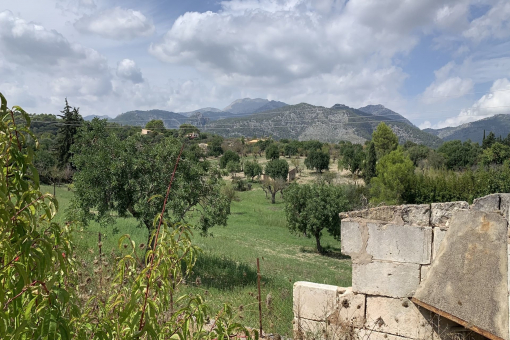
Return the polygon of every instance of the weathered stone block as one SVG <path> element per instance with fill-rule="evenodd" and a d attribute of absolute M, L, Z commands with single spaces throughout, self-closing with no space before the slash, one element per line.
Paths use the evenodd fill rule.
<path fill-rule="evenodd" d="M 337 305 L 337 296 L 340 292 L 340 287 L 309 282 L 301 281 L 294 283 L 293 294 L 293 311 L 295 317 L 321 321 L 321 320 L 325 320 L 336 311 Z"/>
<path fill-rule="evenodd" d="M 449 229 L 444 238 L 427 276 L 420 285 L 412 299 L 415 303 L 433 311 L 440 310 L 443 316 L 484 335 L 486 334 L 508 340 L 509 331 L 508 290 L 508 222 L 499 212 L 493 213 L 471 209 L 457 211 L 451 218 Z"/>
<path fill-rule="evenodd" d="M 431 219 L 430 217 L 431 226 L 434 227 L 447 228 L 449 224 L 449 220 L 454 212 L 460 209 L 469 209 L 469 204 L 464 201 L 458 201 L 456 202 L 434 203 L 431 204 Z"/>
<path fill-rule="evenodd" d="M 343 254 L 350 255 L 359 253 L 362 249 L 363 243 L 362 234 L 362 230 L 359 222 L 346 219 L 341 221 L 341 251 Z"/>
<path fill-rule="evenodd" d="M 328 324 L 344 324 L 360 327 L 364 324 L 365 306 L 365 294 L 354 294 L 351 287 L 345 288 L 329 285 L 320 284 L 308 282 L 296 282 L 294 286 L 293 296 L 294 302 L 293 310 L 295 318 L 319 321 L 328 321 Z"/>
<path fill-rule="evenodd" d="M 428 273 L 429 269 L 431 265 L 422 265 L 420 269 L 421 273 L 420 278 L 420 282 L 423 281 Z"/>
<path fill-rule="evenodd" d="M 422 340 L 432 339 L 432 326 L 429 322 L 432 313 L 416 306 L 408 298 L 398 299 L 379 297 L 369 297 L 367 299 L 366 328 L 385 333 L 416 339 L 424 339 Z"/>
<path fill-rule="evenodd" d="M 432 246 L 432 228 L 428 227 L 408 226 L 402 226 L 389 224 L 383 225 L 372 223 L 367 223 L 369 236 L 366 251 L 373 259 L 406 263 L 429 264 L 431 260 Z"/>
<path fill-rule="evenodd" d="M 471 208 L 477 210 L 487 212 L 493 212 L 499 210 L 500 204 L 500 195 L 498 194 L 491 194 L 474 200 Z"/>
<path fill-rule="evenodd" d="M 343 288 L 339 290 L 340 294 L 337 297 L 337 312 L 330 316 L 328 320 L 331 325 L 338 325 L 358 327 L 362 327 L 365 321 L 365 294 L 354 294 L 351 287 L 347 288 Z"/>
<path fill-rule="evenodd" d="M 510 221 L 510 194 L 508 193 L 501 193 L 500 196 L 500 210 L 504 217 L 509 221 Z"/>
<path fill-rule="evenodd" d="M 434 228 L 433 250 L 432 253 L 432 259 L 435 259 L 437 256 L 440 245 L 444 238 L 447 231 L 439 228 Z"/>
<path fill-rule="evenodd" d="M 318 321 L 294 318 L 293 323 L 294 340 L 307 340 L 311 339 L 320 340 L 355 340 L 355 328 L 347 325 L 337 325 L 329 324 L 325 321 Z"/>
<path fill-rule="evenodd" d="M 364 219 L 381 221 L 390 222 L 394 222 L 401 219 L 402 210 L 401 206 L 383 206 L 379 207 L 363 210 L 345 212 L 340 214 L 340 218 L 360 218 Z"/>
<path fill-rule="evenodd" d="M 375 261 L 367 264 L 353 263 L 353 272 L 352 274 L 353 292 L 374 295 L 380 295 L 399 298 L 400 297 L 409 297 L 413 295 L 420 282 L 420 265 L 409 263 L 395 263 Z"/>
<path fill-rule="evenodd" d="M 429 226 L 430 220 L 431 209 L 429 204 L 424 204 L 420 205 L 402 205 L 402 219 L 404 223 L 410 225 Z"/>

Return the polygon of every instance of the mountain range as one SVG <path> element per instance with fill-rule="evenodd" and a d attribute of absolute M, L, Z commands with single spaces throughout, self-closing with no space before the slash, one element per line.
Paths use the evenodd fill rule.
<path fill-rule="evenodd" d="M 510 133 L 510 115 L 506 114 L 499 114 L 494 116 L 482 119 L 474 122 L 466 123 L 456 127 L 448 127 L 440 129 L 424 129 L 423 131 L 437 136 L 445 141 L 456 140 L 464 141 L 469 140 L 481 144 L 483 139 L 484 131 L 487 133 L 492 132 L 498 137 L 500 136 L 504 138 Z"/>
<path fill-rule="evenodd" d="M 270 136 L 275 139 L 285 138 L 303 140 L 310 140 L 315 139 L 330 142 L 336 142 L 343 140 L 359 143 L 363 143 L 371 138 L 372 132 L 380 122 L 384 122 L 392 128 L 399 138 L 400 142 L 411 141 L 433 147 L 437 147 L 443 142 L 439 137 L 422 131 L 399 114 L 380 106 L 369 106 L 358 109 L 351 108 L 345 105 L 337 104 L 329 108 L 302 103 L 295 105 L 288 105 L 272 110 L 243 117 L 229 118 L 206 123 L 200 126 L 201 130 L 212 132 L 227 137 L 254 136 Z M 378 114 L 371 114 L 371 110 L 377 110 Z"/>
<path fill-rule="evenodd" d="M 400 142 L 411 141 L 435 147 L 446 141 L 458 139 L 462 141 L 470 140 L 481 144 L 484 129 L 487 134 L 491 131 L 498 136 L 506 137 L 510 130 L 510 115 L 498 115 L 458 126 L 439 129 L 419 129 L 403 116 L 381 105 L 368 105 L 357 109 L 341 104 L 336 104 L 329 108 L 302 103 L 293 106 L 282 102 L 258 98 L 244 98 L 236 100 L 222 109 L 208 107 L 188 112 L 174 112 L 162 110 L 150 110 L 146 111 L 136 110 L 123 113 L 109 120 L 124 125 L 143 126 L 152 119 L 161 119 L 167 128 L 177 128 L 184 123 L 193 124 L 202 130 L 212 132 L 226 137 L 247 136 L 270 136 L 275 139 L 288 138 L 303 140 L 316 139 L 323 141 L 335 142 L 346 140 L 357 143 L 362 143 L 370 138 L 373 131 L 380 122 L 386 122 L 398 136 Z M 95 117 L 108 118 L 104 116 L 93 116 L 85 116 L 84 120 L 91 120 Z"/>

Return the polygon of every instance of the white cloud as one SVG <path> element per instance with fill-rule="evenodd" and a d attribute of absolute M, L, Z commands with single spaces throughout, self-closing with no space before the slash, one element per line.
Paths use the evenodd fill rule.
<path fill-rule="evenodd" d="M 510 114 L 510 81 L 506 78 L 504 78 L 495 80 L 488 94 L 484 95 L 475 103 L 471 107 L 460 110 L 462 111 L 456 116 L 445 120 L 432 125 L 428 121 L 421 125 L 420 128 L 426 127 L 441 128 L 451 126 L 457 126 L 466 123 L 478 120 L 498 114 Z"/>
<path fill-rule="evenodd" d="M 72 44 L 62 35 L 54 30 L 47 30 L 43 26 L 28 22 L 20 18 L 16 17 L 9 11 L 0 12 L 0 55 L 8 60 L 12 63 L 16 64 L 50 74 L 61 73 L 78 73 L 83 72 L 87 74 L 104 75 L 108 70 L 106 59 L 93 49 L 87 48 L 77 44 Z"/>
<path fill-rule="evenodd" d="M 491 38 L 492 39 L 502 39 L 510 36 L 510 2 L 507 0 L 499 0 L 495 5 L 488 10 L 486 14 L 472 21 L 468 29 L 463 32 L 464 36 L 476 42 Z"/>
<path fill-rule="evenodd" d="M 449 100 L 455 98 L 459 98 L 469 93 L 473 90 L 474 82 L 470 79 L 462 79 L 459 77 L 453 77 L 440 81 L 434 81 L 425 91 L 422 97 L 423 102 L 429 104 L 431 103 Z"/>
<path fill-rule="evenodd" d="M 108 9 L 89 15 L 85 15 L 74 23 L 74 27 L 81 33 L 92 34 L 98 35 L 105 38 L 114 39 L 120 39 L 127 40 L 137 38 L 135 37 L 149 36 L 154 33 L 155 28 L 151 20 L 140 12 L 132 9 L 125 9 L 118 7 Z"/>
<path fill-rule="evenodd" d="M 134 83 L 140 83 L 144 81 L 141 70 L 137 67 L 135 61 L 128 59 L 124 59 L 118 63 L 116 72 L 117 76 L 123 79 L 128 80 Z"/>
<path fill-rule="evenodd" d="M 379 98 L 381 93 L 392 93 L 397 97 L 385 100 L 400 101 L 398 87 L 402 85 L 402 81 L 394 81 L 396 73 L 398 79 L 405 79 L 403 71 L 393 66 L 393 59 L 396 55 L 408 53 L 419 42 L 419 30 L 430 26 L 440 11 L 444 11 L 445 1 L 370 1 L 352 0 L 348 2 L 327 0 L 234 0 L 221 2 L 222 12 L 189 12 L 179 17 L 161 41 L 152 44 L 149 51 L 159 59 L 168 63 L 189 65 L 208 75 L 223 86 L 242 87 L 248 92 L 266 88 L 266 93 L 278 94 L 278 99 L 291 102 L 295 98 L 331 106 L 341 97 L 348 97 L 347 103 L 367 101 L 371 94 Z M 367 83 L 368 88 L 358 89 L 350 85 L 357 82 L 357 78 L 365 79 L 365 74 L 378 74 L 381 79 Z M 452 7 L 459 18 L 467 13 L 456 9 L 452 0 Z M 339 87 L 347 92 L 338 92 Z"/>

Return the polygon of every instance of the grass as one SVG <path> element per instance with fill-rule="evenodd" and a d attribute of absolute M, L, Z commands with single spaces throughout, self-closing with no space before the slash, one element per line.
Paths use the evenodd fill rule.
<path fill-rule="evenodd" d="M 201 293 L 214 310 L 219 308 L 224 302 L 229 303 L 237 310 L 236 315 L 242 323 L 258 329 L 257 278 L 256 259 L 260 258 L 260 268 L 262 276 L 263 326 L 265 333 L 276 333 L 288 336 L 292 336 L 292 293 L 293 283 L 297 281 L 307 281 L 344 286 L 351 286 L 351 262 L 340 254 L 340 243 L 329 235 L 324 235 L 322 241 L 324 247 L 329 250 L 328 255 L 320 255 L 315 250 L 315 240 L 289 233 L 286 224 L 283 202 L 277 194 L 277 203 L 272 205 L 258 185 L 254 185 L 254 190 L 239 193 L 240 201 L 232 203 L 231 212 L 227 227 L 215 227 L 211 229 L 212 236 L 205 237 L 194 235 L 194 241 L 203 251 L 198 260 L 193 273 L 181 293 Z M 97 253 L 97 235 L 100 231 L 103 235 L 103 252 L 108 252 L 117 247 L 117 238 L 123 234 L 130 234 L 137 244 L 145 243 L 147 239 L 147 232 L 145 228 L 139 228 L 136 220 L 132 218 L 119 218 L 114 225 L 105 228 L 95 223 L 91 223 L 81 231 L 76 232 L 77 252 L 90 257 Z M 60 205 L 60 211 L 57 217 L 57 221 L 64 221 L 64 212 L 74 194 L 61 186 L 56 192 Z M 53 192 L 52 187 L 43 187 L 44 191 Z"/>

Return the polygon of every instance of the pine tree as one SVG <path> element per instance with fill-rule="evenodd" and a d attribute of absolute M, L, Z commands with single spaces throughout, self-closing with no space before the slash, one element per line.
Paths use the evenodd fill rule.
<path fill-rule="evenodd" d="M 364 172 L 363 171 L 363 176 L 366 183 L 367 184 L 369 184 L 371 179 L 376 176 L 376 167 L 377 157 L 374 143 L 370 143 L 368 150 L 367 155 Z"/>
<path fill-rule="evenodd" d="M 62 115 L 57 115 L 62 118 L 62 124 L 58 131 L 57 138 L 57 154 L 59 165 L 62 169 L 69 164 L 71 155 L 70 150 L 75 141 L 75 137 L 77 133 L 79 126 L 83 123 L 83 119 L 79 113 L 79 108 L 71 108 L 66 97 L 65 102 L 65 108 L 61 111 Z"/>

